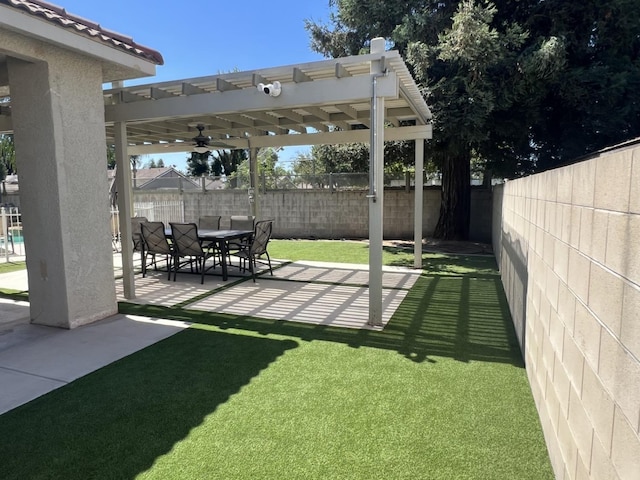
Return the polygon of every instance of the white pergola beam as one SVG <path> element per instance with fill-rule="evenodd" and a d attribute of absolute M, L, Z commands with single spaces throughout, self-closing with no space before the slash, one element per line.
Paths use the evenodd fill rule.
<path fill-rule="evenodd" d="M 322 105 L 330 103 L 336 104 L 361 101 L 368 102 L 371 95 L 371 78 L 367 75 L 337 79 L 331 79 L 284 85 L 280 97 L 272 97 L 260 92 L 256 89 L 244 89 L 232 91 L 183 96 L 152 101 L 117 104 L 105 106 L 105 122 L 127 121 L 132 122 L 153 119 L 161 119 L 230 113 L 301 108 L 307 105 Z M 391 71 L 387 76 L 380 78 L 378 86 L 379 97 L 398 98 L 398 82 L 395 74 Z M 190 84 L 185 83 L 182 88 L 186 88 Z"/>

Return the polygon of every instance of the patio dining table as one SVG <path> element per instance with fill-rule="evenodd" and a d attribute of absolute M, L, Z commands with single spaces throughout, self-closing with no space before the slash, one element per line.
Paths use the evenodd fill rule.
<path fill-rule="evenodd" d="M 198 229 L 198 238 L 203 241 L 215 242 L 219 247 L 221 255 L 222 278 L 225 282 L 228 278 L 228 268 L 227 263 L 228 245 L 228 241 L 249 238 L 255 233 L 251 230 L 230 230 Z M 165 234 L 169 239 L 173 236 L 170 228 L 165 230 Z"/>

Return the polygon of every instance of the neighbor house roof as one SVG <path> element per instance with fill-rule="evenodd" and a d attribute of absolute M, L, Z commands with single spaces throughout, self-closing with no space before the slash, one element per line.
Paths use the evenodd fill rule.
<path fill-rule="evenodd" d="M 67 12 L 64 8 L 41 0 L 0 0 L 0 3 L 20 10 L 27 14 L 32 15 L 91 39 L 125 51 L 133 55 L 141 57 L 158 65 L 164 65 L 163 56 L 157 51 L 134 42 L 132 38 L 105 28 L 92 21 Z"/>
<path fill-rule="evenodd" d="M 153 168 L 143 168 L 135 170 L 136 188 L 141 190 L 160 189 L 177 189 L 192 190 L 201 188 L 200 184 L 182 173 L 173 167 L 157 167 Z M 114 191 L 116 170 L 107 170 L 107 175 L 110 185 L 110 191 Z M 132 177 L 134 176 L 132 171 Z"/>

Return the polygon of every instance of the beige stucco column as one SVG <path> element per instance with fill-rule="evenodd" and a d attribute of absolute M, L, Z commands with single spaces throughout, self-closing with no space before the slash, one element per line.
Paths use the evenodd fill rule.
<path fill-rule="evenodd" d="M 20 176 L 22 217 L 27 259 L 31 322 L 70 329 L 109 316 L 117 312 L 109 225 L 108 188 L 106 177 L 106 149 L 101 64 L 86 57 L 53 48 L 47 54 L 47 62 L 30 62 L 8 58 L 8 68 L 17 163 Z"/>

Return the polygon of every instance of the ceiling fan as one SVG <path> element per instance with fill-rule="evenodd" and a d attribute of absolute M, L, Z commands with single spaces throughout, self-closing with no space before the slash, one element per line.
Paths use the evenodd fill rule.
<path fill-rule="evenodd" d="M 205 127 L 203 124 L 198 124 L 196 127 L 200 133 L 192 139 L 194 143 L 194 151 L 201 154 L 207 153 L 215 147 L 220 148 L 234 148 L 234 147 L 223 142 L 217 141 L 212 142 L 212 138 L 209 136 L 204 136 L 202 133 Z"/>
<path fill-rule="evenodd" d="M 203 124 L 198 124 L 196 128 L 197 128 L 199 132 L 197 136 L 192 139 L 194 143 L 194 151 L 201 154 L 207 153 L 210 149 L 209 144 L 211 137 L 205 136 L 201 133 L 205 128 Z"/>

